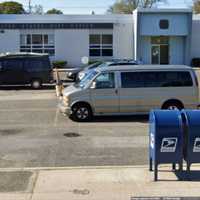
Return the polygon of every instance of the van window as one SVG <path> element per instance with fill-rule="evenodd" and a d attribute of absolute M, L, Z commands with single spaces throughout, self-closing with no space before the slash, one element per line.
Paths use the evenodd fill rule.
<path fill-rule="evenodd" d="M 0 72 L 3 68 L 3 63 L 4 62 L 0 61 Z"/>
<path fill-rule="evenodd" d="M 27 60 L 25 63 L 25 68 L 27 72 L 39 72 L 47 70 L 48 65 L 48 63 L 46 62 L 41 61 L 43 60 Z M 45 66 L 46 64 L 47 66 Z"/>
<path fill-rule="evenodd" d="M 115 88 L 115 84 L 114 73 L 103 73 L 101 74 L 97 77 L 95 81 L 96 81 L 96 89 L 104 89 Z"/>
<path fill-rule="evenodd" d="M 176 71 L 168 72 L 164 72 L 160 71 L 162 72 L 125 72 L 121 73 L 122 84 L 122 88 L 133 88 L 152 87 L 188 87 L 193 85 L 192 79 L 190 73 L 188 72 L 180 72 Z"/>
<path fill-rule="evenodd" d="M 22 70 L 23 68 L 23 61 L 21 60 L 13 59 L 11 60 L 7 60 L 3 61 L 3 69 L 5 70 L 7 70 L 12 71 L 10 70 L 15 71 Z"/>
<path fill-rule="evenodd" d="M 83 87 L 87 86 L 90 82 L 98 73 L 96 70 L 89 70 L 87 74 L 86 72 L 86 76 L 84 76 L 83 80 L 82 78 L 80 82 L 77 82 L 73 85 L 78 88 L 79 87 L 83 88 Z"/>

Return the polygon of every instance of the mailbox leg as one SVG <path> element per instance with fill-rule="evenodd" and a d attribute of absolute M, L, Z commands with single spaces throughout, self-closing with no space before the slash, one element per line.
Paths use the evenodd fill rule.
<path fill-rule="evenodd" d="M 183 171 L 183 163 L 181 163 L 183 162 L 179 163 L 179 171 Z"/>
<path fill-rule="evenodd" d="M 173 171 L 176 171 L 176 163 L 173 163 L 172 166 Z"/>
<path fill-rule="evenodd" d="M 157 181 L 158 179 L 158 165 L 159 164 L 155 163 L 154 168 L 154 181 Z"/>
<path fill-rule="evenodd" d="M 152 158 L 150 158 L 149 163 L 149 171 L 153 171 L 153 163 Z"/>
<path fill-rule="evenodd" d="M 189 163 L 187 163 L 187 172 L 191 171 L 190 170 L 190 168 L 191 164 Z"/>

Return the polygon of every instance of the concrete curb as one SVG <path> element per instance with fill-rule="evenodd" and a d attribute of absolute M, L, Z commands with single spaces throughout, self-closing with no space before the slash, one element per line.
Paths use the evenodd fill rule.
<path fill-rule="evenodd" d="M 82 170 L 89 169 L 127 169 L 127 168 L 129 169 L 134 168 L 132 169 L 139 168 L 144 168 L 142 169 L 148 168 L 148 165 L 141 165 L 135 166 L 137 165 L 131 166 L 120 166 L 116 165 L 118 166 L 87 166 L 71 167 L 28 167 L 22 168 L 24 167 L 20 168 L 0 168 L 0 172 L 7 171 L 39 171 L 46 170 L 44 171 L 65 170 L 79 170 L 84 169 Z"/>
<path fill-rule="evenodd" d="M 13 168 L 0 168 L 0 172 L 5 171 L 41 171 L 45 170 L 46 171 L 69 170 L 77 170 L 94 169 L 148 169 L 149 167 L 149 165 L 132 165 L 134 166 L 128 165 L 121 165 L 123 166 L 117 165 L 112 165 L 114 166 L 107 165 L 109 166 L 84 166 L 72 167 L 74 166 L 66 167 L 31 167 Z M 171 165 L 167 164 L 164 164 L 159 166 L 159 169 L 165 168 Z M 200 169 L 200 164 L 195 164 L 192 166 L 199 167 Z M 184 167 L 186 167 L 185 163 L 183 166 Z"/>

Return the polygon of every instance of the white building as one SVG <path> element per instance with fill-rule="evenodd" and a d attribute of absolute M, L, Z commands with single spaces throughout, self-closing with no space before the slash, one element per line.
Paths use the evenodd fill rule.
<path fill-rule="evenodd" d="M 200 18 L 198 15 L 192 16 L 192 11 L 188 9 L 142 9 L 134 11 L 133 15 L 0 15 L 0 53 L 11 52 L 34 52 L 49 53 L 54 60 L 64 60 L 68 61 L 69 65 L 76 66 L 81 64 L 81 58 L 86 56 L 94 60 L 101 59 L 122 58 L 133 58 L 141 61 L 145 64 L 190 64 L 193 57 L 200 57 Z"/>

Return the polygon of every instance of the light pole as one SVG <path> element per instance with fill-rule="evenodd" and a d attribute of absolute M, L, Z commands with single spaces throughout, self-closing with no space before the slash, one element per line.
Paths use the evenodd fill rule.
<path fill-rule="evenodd" d="M 29 0 L 28 6 L 29 12 L 30 15 L 31 13 L 31 0 Z"/>

